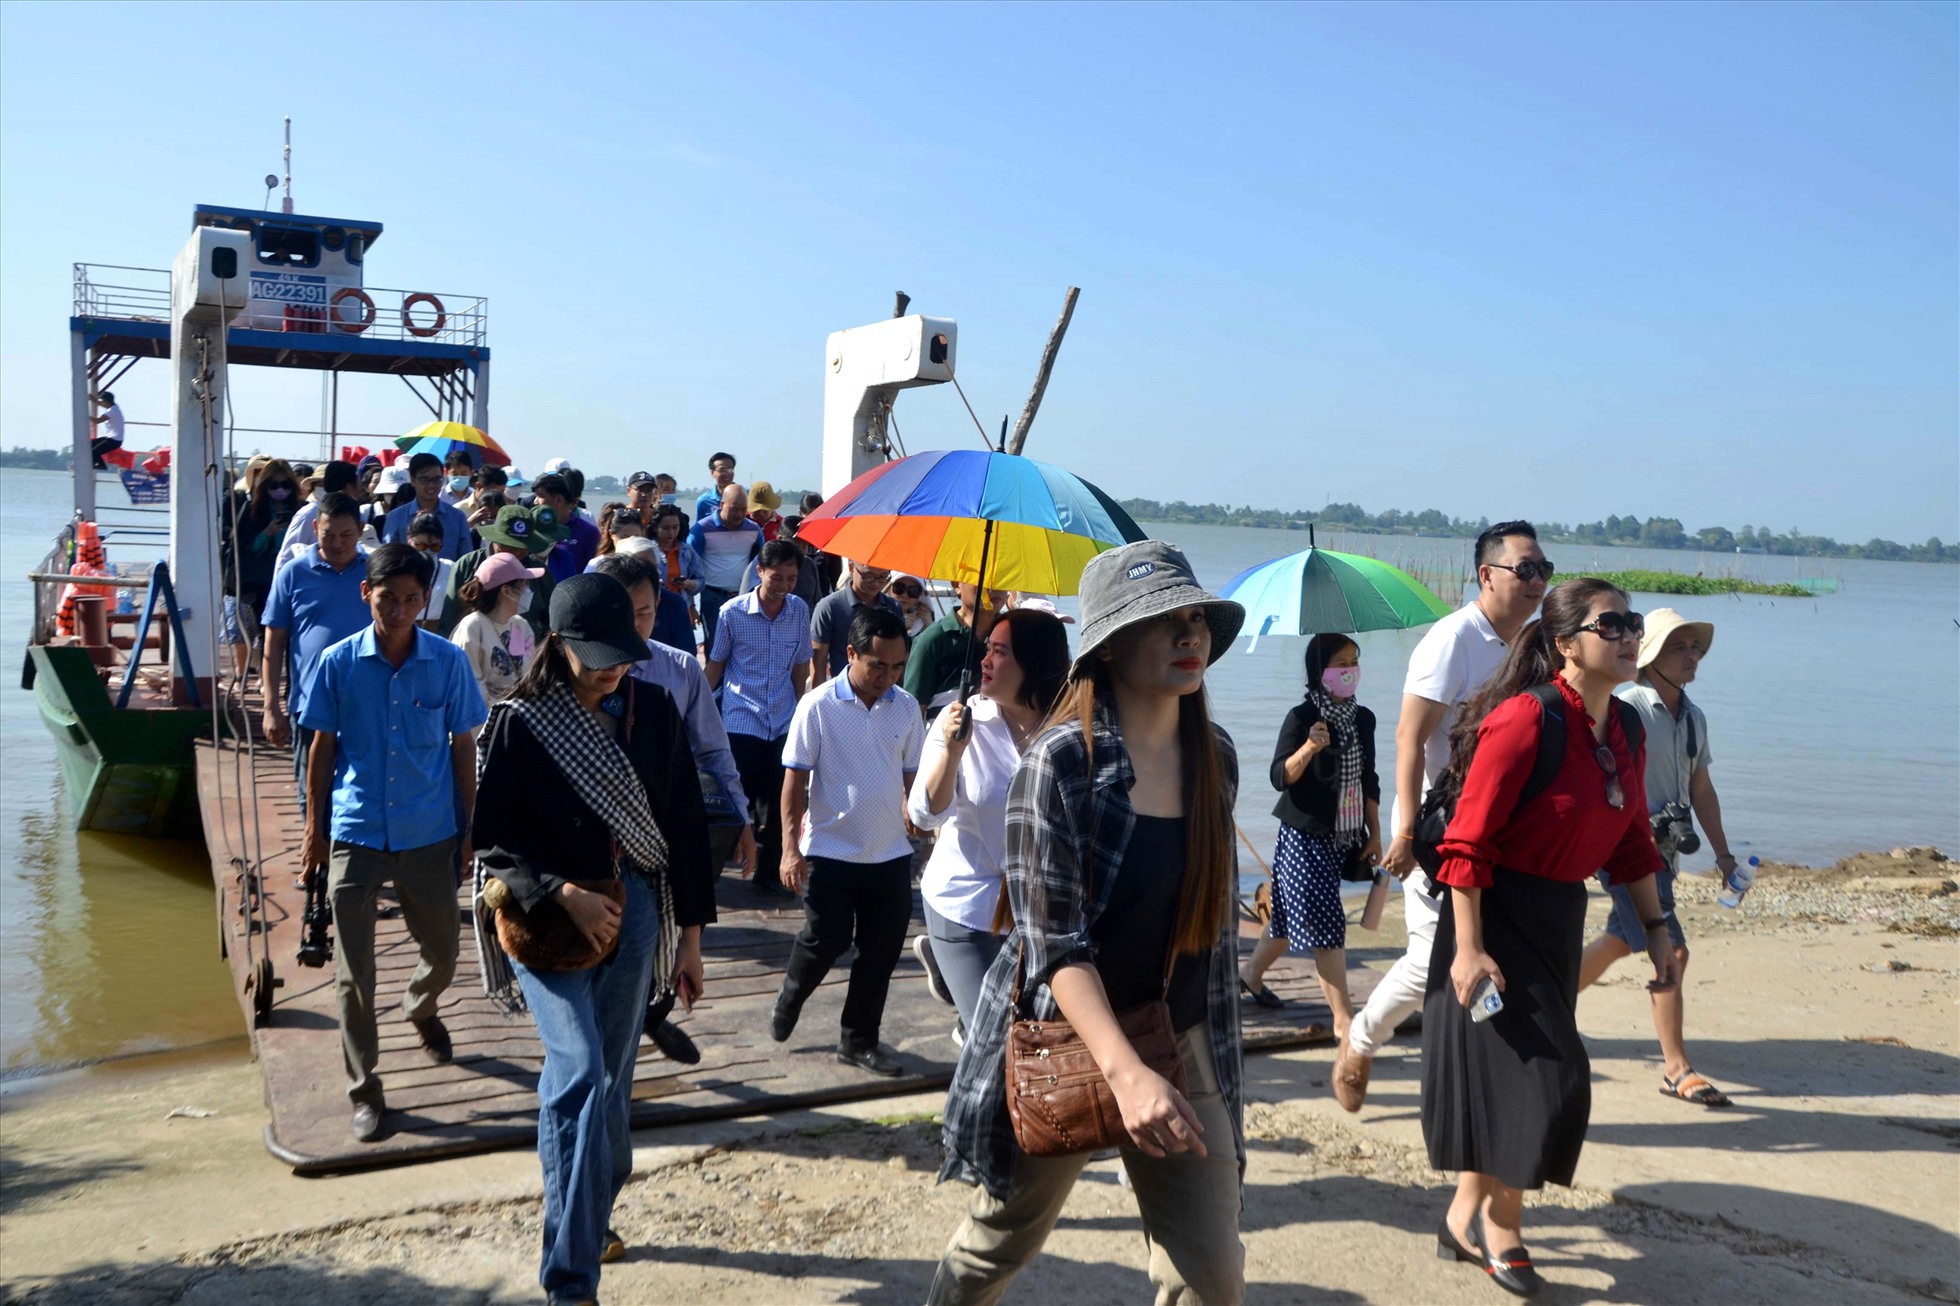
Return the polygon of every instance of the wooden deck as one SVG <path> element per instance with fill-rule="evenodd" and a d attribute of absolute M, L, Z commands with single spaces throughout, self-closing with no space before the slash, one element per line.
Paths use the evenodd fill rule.
<path fill-rule="evenodd" d="M 352 1138 L 333 994 L 333 969 L 305 969 L 296 962 L 305 897 L 297 886 L 302 832 L 291 754 L 258 740 L 198 744 L 198 792 L 217 896 L 221 938 L 265 1080 L 267 1150 L 300 1173 L 324 1173 L 533 1144 L 541 1050 L 527 1017 L 506 1018 L 483 997 L 467 920 L 468 892 L 459 893 L 460 956 L 457 977 L 439 1005 L 456 1047 L 452 1065 L 431 1065 L 396 1004 L 416 961 L 416 949 L 385 893 L 376 939 L 382 1075 L 389 1108 L 379 1140 L 363 1144 Z M 948 1083 L 958 1051 L 950 1036 L 955 1012 L 932 997 L 908 945 L 893 978 L 882 1036 L 907 1069 L 901 1078 L 878 1078 L 839 1063 L 833 1055 L 847 965 L 840 965 L 807 1005 L 792 1041 L 778 1046 L 767 1037 L 769 1015 L 802 913 L 798 900 L 765 898 L 731 872 L 718 889 L 719 923 L 705 932 L 706 995 L 691 1014 L 674 1014 L 704 1052 L 699 1066 L 678 1066 L 643 1039 L 637 1068 L 633 1126 L 642 1129 L 933 1089 Z M 1248 1051 L 1332 1041 L 1309 966 L 1285 957 L 1268 978 L 1289 1006 L 1276 1013 L 1242 1002 Z M 254 844 L 263 849 L 264 912 L 246 910 L 243 863 Z M 1353 974 L 1363 998 L 1372 978 L 1358 969 Z M 274 977 L 263 1003 L 258 992 L 267 973 Z M 915 898 L 913 934 L 923 929 Z M 244 776 L 256 773 L 256 801 Z"/>

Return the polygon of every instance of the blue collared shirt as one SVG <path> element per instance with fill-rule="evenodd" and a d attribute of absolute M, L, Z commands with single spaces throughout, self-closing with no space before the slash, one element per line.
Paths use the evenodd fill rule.
<path fill-rule="evenodd" d="M 772 740 L 786 735 L 796 707 L 797 696 L 792 676 L 793 667 L 811 662 L 809 609 L 799 597 L 788 595 L 774 620 L 762 613 L 758 591 L 726 601 L 720 611 L 709 660 L 723 664 L 722 716 L 727 731 Z"/>
<path fill-rule="evenodd" d="M 413 649 L 398 670 L 379 652 L 373 626 L 334 645 L 324 653 L 307 694 L 300 724 L 322 734 L 336 734 L 331 833 L 334 840 L 395 852 L 423 847 L 456 836 L 459 827 L 450 740 L 478 729 L 488 717 L 485 701 L 463 651 L 434 633 L 417 628 Z"/>
<path fill-rule="evenodd" d="M 696 655 L 673 647 L 657 639 L 649 640 L 649 657 L 633 666 L 630 675 L 667 690 L 680 710 L 697 768 L 717 777 L 736 810 L 746 816 L 748 805 L 725 728 Z M 668 606 L 664 595 L 661 608 Z"/>
<path fill-rule="evenodd" d="M 473 535 L 467 519 L 461 511 L 447 504 L 439 503 L 435 511 L 443 525 L 443 541 L 439 556 L 453 562 L 474 548 Z M 383 543 L 407 543 L 410 524 L 421 511 L 417 502 L 412 501 L 388 512 L 379 535 Z"/>
<path fill-rule="evenodd" d="M 297 561 L 276 571 L 262 625 L 288 632 L 288 712 L 296 718 L 304 707 L 305 691 L 323 654 L 333 645 L 371 625 L 373 617 L 360 591 L 366 572 L 366 553 L 358 550 L 348 566 L 337 571 L 323 560 L 316 545 L 308 546 Z"/>

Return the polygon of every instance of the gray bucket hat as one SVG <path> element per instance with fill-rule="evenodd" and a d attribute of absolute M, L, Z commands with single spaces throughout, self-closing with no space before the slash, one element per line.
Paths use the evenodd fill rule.
<path fill-rule="evenodd" d="M 1200 587 L 1184 553 L 1171 543 L 1146 539 L 1105 551 L 1090 559 L 1083 572 L 1079 602 L 1082 636 L 1070 675 L 1079 673 L 1097 649 L 1122 629 L 1192 605 L 1201 605 L 1213 633 L 1208 665 L 1223 657 L 1245 621 L 1244 608 L 1237 602 L 1220 597 Z"/>

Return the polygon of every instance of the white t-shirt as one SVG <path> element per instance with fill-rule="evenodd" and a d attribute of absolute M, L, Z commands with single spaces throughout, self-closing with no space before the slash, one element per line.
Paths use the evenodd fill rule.
<path fill-rule="evenodd" d="M 505 697 L 522 674 L 526 660 L 534 649 L 535 637 L 528 623 L 517 616 L 500 625 L 483 613 L 472 611 L 465 615 L 453 630 L 449 640 L 463 650 L 487 702 L 495 702 Z"/>
<path fill-rule="evenodd" d="M 912 848 L 902 819 L 907 798 L 907 776 L 918 770 L 924 742 L 923 718 L 915 698 L 896 685 L 868 709 L 850 688 L 848 671 L 802 696 L 793 714 L 783 753 L 784 767 L 810 773 L 808 814 L 798 844 L 805 855 L 865 864 L 889 861 L 909 854 Z"/>
<path fill-rule="evenodd" d="M 125 436 L 125 418 L 119 404 L 111 404 L 100 420 L 100 424 L 108 429 L 102 434 L 119 444 L 123 444 Z"/>
<path fill-rule="evenodd" d="M 923 900 L 943 917 L 969 929 L 990 931 L 1003 880 L 1006 813 L 1009 786 L 1020 759 L 1008 724 L 993 701 L 978 696 L 968 702 L 973 728 L 957 770 L 953 799 L 942 813 L 931 813 L 927 791 L 925 762 L 947 750 L 939 730 L 927 731 L 920 767 L 908 800 L 907 813 L 920 829 L 943 828 L 921 877 Z"/>
<path fill-rule="evenodd" d="M 1424 741 L 1425 759 L 1423 789 L 1425 794 L 1449 763 L 1451 730 L 1457 721 L 1461 705 L 1476 694 L 1502 667 L 1510 647 L 1500 638 L 1479 606 L 1474 602 L 1443 618 L 1429 629 L 1410 656 L 1404 688 L 1405 695 L 1416 695 L 1448 707 L 1435 731 Z M 1398 810 L 1395 829 L 1406 825 Z"/>

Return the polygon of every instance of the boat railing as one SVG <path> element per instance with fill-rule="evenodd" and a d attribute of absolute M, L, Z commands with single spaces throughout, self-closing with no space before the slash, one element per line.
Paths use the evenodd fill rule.
<path fill-rule="evenodd" d="M 480 347 L 487 339 L 487 297 L 463 294 L 368 287 L 329 287 L 330 300 L 324 308 L 259 300 L 233 320 L 232 327 L 404 343 L 423 342 Z M 170 270 L 77 262 L 74 267 L 73 313 L 74 317 L 155 322 L 170 321 Z"/>

